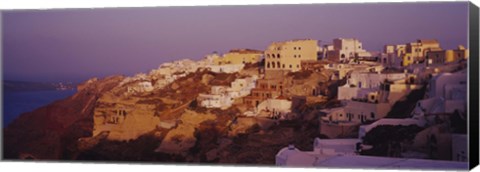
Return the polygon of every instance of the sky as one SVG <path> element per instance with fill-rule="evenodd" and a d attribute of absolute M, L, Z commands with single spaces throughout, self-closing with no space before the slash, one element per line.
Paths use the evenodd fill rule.
<path fill-rule="evenodd" d="M 198 60 L 215 51 L 222 53 L 235 48 L 247 48 L 264 50 L 271 42 L 307 38 L 320 40 L 319 45 L 331 43 L 334 38 L 357 38 L 363 43 L 363 47 L 370 51 L 382 51 L 384 44 L 402 44 L 421 39 L 438 39 L 443 49 L 452 49 L 461 44 L 467 47 L 468 2 L 432 3 L 418 3 L 342 4 L 231 6 L 120 8 L 41 10 L 18 10 L 2 11 L 2 67 L 4 80 L 34 81 L 38 82 L 43 81 L 50 82 L 67 81 L 80 82 L 93 77 L 103 77 L 120 74 L 130 76 L 142 72 L 147 72 L 158 67 L 161 63 L 186 58 Z"/>

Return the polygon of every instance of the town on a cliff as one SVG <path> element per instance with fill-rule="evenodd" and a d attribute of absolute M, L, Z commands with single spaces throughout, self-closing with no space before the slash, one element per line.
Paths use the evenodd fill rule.
<path fill-rule="evenodd" d="M 461 45 L 453 49 L 444 49 L 436 39 L 420 39 L 397 45 L 385 45 L 382 52 L 364 50 L 361 40 L 351 38 L 336 38 L 329 44 L 320 45 L 317 39 L 297 39 L 271 43 L 265 50 L 234 49 L 224 54 L 212 53 L 197 61 L 186 59 L 165 63 L 147 73 L 142 73 L 132 76 L 112 76 L 104 78 L 93 78 L 78 85 L 76 94 L 33 111 L 23 114 L 4 129 L 4 159 L 78 160 L 235 164 L 316 167 L 380 167 L 427 168 L 455 169 L 468 167 L 466 126 L 468 49 Z"/>

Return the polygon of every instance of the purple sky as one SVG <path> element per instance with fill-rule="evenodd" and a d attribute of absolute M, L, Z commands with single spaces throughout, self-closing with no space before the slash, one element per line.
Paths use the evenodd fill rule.
<path fill-rule="evenodd" d="M 360 39 L 367 50 L 381 50 L 384 44 L 404 43 L 411 42 L 419 38 L 437 38 L 443 48 L 454 48 L 459 44 L 467 45 L 467 2 L 455 2 L 453 3 L 410 3 L 376 4 L 336 4 L 245 6 L 128 8 L 108 9 L 78 9 L 56 10 L 3 11 L 2 35 L 4 79 L 31 81 L 79 81 L 94 77 L 102 77 L 115 74 L 131 75 L 156 68 L 163 62 L 184 58 L 199 59 L 214 51 L 222 53 L 234 48 L 251 48 L 263 50 L 272 42 L 300 38 L 309 38 L 321 40 L 320 44 L 331 43 L 332 39 L 339 37 L 347 38 L 352 37 Z"/>

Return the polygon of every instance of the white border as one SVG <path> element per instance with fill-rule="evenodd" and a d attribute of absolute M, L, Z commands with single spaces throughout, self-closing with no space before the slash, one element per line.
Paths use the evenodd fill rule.
<path fill-rule="evenodd" d="M 428 0 L 224 0 L 220 1 L 212 0 L 185 0 L 165 1 L 143 0 L 62 0 L 4 0 L 0 6 L 0 9 L 43 9 L 66 8 L 92 8 L 115 7 L 144 7 L 167 6 L 194 6 L 217 5 L 248 5 L 271 4 L 300 4 L 323 3 L 356 3 L 360 2 L 363 3 L 386 2 L 429 2 Z M 447 2 L 452 0 L 429 0 L 430 2 Z M 466 1 L 464 0 L 454 0 L 452 1 Z"/>

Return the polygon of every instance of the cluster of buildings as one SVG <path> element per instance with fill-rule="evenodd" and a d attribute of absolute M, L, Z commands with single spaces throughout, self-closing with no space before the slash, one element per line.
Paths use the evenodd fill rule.
<path fill-rule="evenodd" d="M 204 69 L 216 73 L 233 73 L 238 72 L 244 68 L 246 64 L 258 63 L 263 58 L 263 52 L 261 51 L 249 49 L 234 49 L 220 57 L 217 53 L 208 54 L 201 60 L 195 61 L 188 59 L 184 59 L 161 64 L 159 68 L 152 70 L 147 74 L 141 73 L 134 76 L 125 78 L 119 85 L 121 86 L 126 85 L 128 94 L 134 94 L 148 92 L 158 89 L 161 89 L 177 80 L 178 79 L 186 76 L 191 73 L 193 73 L 200 69 Z"/>
<path fill-rule="evenodd" d="M 298 39 L 272 43 L 263 51 L 248 49 L 234 49 L 220 56 L 216 53 L 210 54 L 200 61 L 182 60 L 164 64 L 147 74 L 141 74 L 125 79 L 120 85 L 127 85 L 127 93 L 132 94 L 147 92 L 162 88 L 178 79 L 202 69 L 217 73 L 234 73 L 242 71 L 249 64 L 263 64 L 258 70 L 259 75 L 238 78 L 228 85 L 213 85 L 208 93 L 198 94 L 197 104 L 201 107 L 226 109 L 237 103 L 242 104 L 248 111 L 243 115 L 258 117 L 266 117 L 288 121 L 290 114 L 294 113 L 296 104 L 305 104 L 308 100 L 298 101 L 298 97 L 320 97 L 320 91 L 318 85 L 304 90 L 305 94 L 299 95 L 288 92 L 296 85 L 305 81 L 285 78 L 293 74 L 329 72 L 328 81 L 336 81 L 341 84 L 336 89 L 336 98 L 342 103 L 339 107 L 319 110 L 320 133 L 333 139 L 315 139 L 314 151 L 309 152 L 301 151 L 291 145 L 279 151 L 276 158 L 277 165 L 327 166 L 348 161 L 357 161 L 359 166 L 367 166 L 369 161 L 374 161 L 384 167 L 402 167 L 421 162 L 430 165 L 448 164 L 454 167 L 464 167 L 465 163 L 431 161 L 417 159 L 432 157 L 429 153 L 433 137 L 437 146 L 450 150 L 443 152 L 438 148 L 435 157 L 444 160 L 466 161 L 465 151 L 462 147 L 465 136 L 461 134 L 452 134 L 443 123 L 439 123 L 439 118 L 447 118 L 453 113 L 462 115 L 466 113 L 467 75 L 462 62 L 469 58 L 468 49 L 462 46 L 452 49 L 442 49 L 438 41 L 421 39 L 410 43 L 395 45 L 386 45 L 383 52 L 377 53 L 365 50 L 361 41 L 353 38 L 337 38 L 330 44 L 319 46 L 317 40 L 309 39 Z M 369 145 L 362 144 L 363 137 L 376 127 L 387 125 L 416 125 L 426 129 L 417 134 L 409 148 L 410 152 L 394 158 L 368 157 L 357 154 L 363 149 L 368 149 Z M 426 92 L 414 106 L 408 118 L 398 119 L 385 118 L 397 102 L 405 100 L 410 93 L 425 87 Z M 115 117 L 114 122 L 118 122 Z"/>
<path fill-rule="evenodd" d="M 460 45 L 455 49 L 442 49 L 439 42 L 435 40 L 420 39 L 410 43 L 405 44 L 393 45 L 385 45 L 384 51 L 381 55 L 380 59 L 382 64 L 388 67 L 392 67 L 396 68 L 403 67 L 407 67 L 413 65 L 429 66 L 433 66 L 442 65 L 446 63 L 451 63 L 463 60 L 469 57 L 468 49 Z"/>
<path fill-rule="evenodd" d="M 333 44 L 329 44 L 325 45 L 322 47 L 322 51 L 320 55 L 320 58 L 342 63 L 346 63 L 350 62 L 356 58 L 369 58 L 372 56 L 371 52 L 366 51 L 368 50 L 363 49 L 362 43 L 357 39 L 351 38 L 337 38 L 333 40 Z"/>
<path fill-rule="evenodd" d="M 383 53 L 377 54 L 365 50 L 360 40 L 352 38 L 337 38 L 330 44 L 319 46 L 317 40 L 307 39 L 290 40 L 281 42 L 273 42 L 262 52 L 257 50 L 241 49 L 232 50 L 221 57 L 217 55 L 214 59 L 214 64 L 220 67 L 227 65 L 239 65 L 262 62 L 263 57 L 263 68 L 260 76 L 250 94 L 243 98 L 243 103 L 255 112 L 264 110 L 272 112 L 281 109 L 287 113 L 286 109 L 291 109 L 291 107 L 285 107 L 291 104 L 291 97 L 286 96 L 286 89 L 292 85 L 284 79 L 286 73 L 305 71 L 309 70 L 317 72 L 324 70 L 329 70 L 334 72 L 330 80 L 346 80 L 346 84 L 339 86 L 337 98 L 343 102 L 344 107 L 340 108 L 343 113 L 331 113 L 324 116 L 322 121 L 332 124 L 358 125 L 367 121 L 374 121 L 385 117 L 395 102 L 407 95 L 413 90 L 418 89 L 426 79 L 424 75 L 419 75 L 423 71 L 409 69 L 410 65 L 421 64 L 424 68 L 444 62 L 444 64 L 453 63 L 468 57 L 468 50 L 461 46 L 454 50 L 443 50 L 437 40 L 419 40 L 410 43 L 398 45 L 386 45 Z M 267 102 L 274 102 L 282 100 L 286 103 L 276 103 L 272 106 L 266 106 Z M 237 72 L 233 66 L 229 66 L 230 72 Z M 445 52 L 442 56 L 441 52 Z"/>
<path fill-rule="evenodd" d="M 255 76 L 243 78 L 239 78 L 235 80 L 228 86 L 212 86 L 210 93 L 206 94 L 200 94 L 197 98 L 198 105 L 203 107 L 210 108 L 217 108 L 226 109 L 233 105 L 235 99 L 240 98 L 246 96 L 251 93 L 249 92 L 255 87 L 255 83 L 258 77 L 254 75 Z"/>
<path fill-rule="evenodd" d="M 276 158 L 277 166 L 320 166 L 324 167 L 335 166 L 344 166 L 345 161 L 358 161 L 351 167 L 410 167 L 409 165 L 422 162 L 424 167 L 435 167 L 446 166 L 454 168 L 466 168 L 466 134 L 453 133 L 447 121 L 453 115 L 458 115 L 466 119 L 467 76 L 464 62 L 468 57 L 468 49 L 460 45 L 456 49 L 443 50 L 437 40 L 419 40 L 410 43 L 398 45 L 386 45 L 383 52 L 377 55 L 362 48 L 362 43 L 356 39 L 344 39 L 340 38 L 334 40 L 332 45 L 326 45 L 318 49 L 318 61 L 326 61 L 330 63 L 321 65 L 320 70 L 329 70 L 334 72 L 330 80 L 344 80 L 344 84 L 339 86 L 337 92 L 337 99 L 341 101 L 342 106 L 330 109 L 323 109 L 320 113 L 320 133 L 332 139 L 316 139 L 314 145 L 314 151 L 301 151 L 290 145 L 279 151 Z M 415 125 L 424 128 L 421 132 L 417 133 L 413 141 L 395 158 L 359 156 L 360 149 L 368 149 L 372 146 L 362 144 L 363 137 L 374 128 L 380 126 L 399 126 Z M 425 92 L 418 102 L 409 102 L 415 104 L 410 114 L 402 114 L 409 117 L 399 119 L 385 118 L 395 104 L 400 101 L 405 101 L 407 96 L 413 91 L 426 87 Z M 314 62 L 307 62 L 311 65 L 307 67 L 299 66 L 301 70 L 312 69 Z M 424 160 L 433 158 L 442 161 Z M 370 160 L 379 161 L 374 163 L 368 162 Z"/>
<path fill-rule="evenodd" d="M 358 137 L 347 138 L 315 139 L 313 151 L 301 151 L 291 145 L 280 150 L 276 156 L 276 165 L 281 166 L 324 167 L 350 167 L 354 168 L 367 167 L 387 168 L 391 167 L 402 168 L 451 169 L 467 169 L 468 165 L 467 146 L 467 134 L 453 133 L 449 123 L 438 122 L 438 120 L 447 119 L 454 115 L 459 115 L 466 119 L 466 93 L 467 87 L 466 83 L 467 76 L 466 69 L 455 72 L 450 72 L 436 73 L 427 83 L 426 91 L 424 96 L 421 100 L 417 102 L 411 113 L 410 118 L 380 118 L 369 124 L 359 126 L 358 130 L 351 130 L 351 132 L 358 132 Z M 373 129 L 379 126 L 410 126 L 415 125 L 423 128 L 423 130 L 416 134 L 411 143 L 400 148 L 399 154 L 393 157 L 377 157 L 360 155 L 360 151 L 371 149 L 372 146 L 363 144 L 363 139 L 365 135 Z M 345 107 L 324 110 L 328 115 L 321 120 L 338 121 L 340 125 L 342 121 L 350 121 L 349 109 Z M 365 104 L 359 105 L 358 108 L 364 108 Z"/>
<path fill-rule="evenodd" d="M 322 111 L 324 115 L 320 120 L 321 125 L 320 132 L 330 137 L 334 137 L 343 136 L 349 132 L 346 130 L 336 130 L 337 127 L 339 129 L 352 127 L 356 128 L 359 125 L 371 121 L 375 121 L 384 118 L 390 111 L 393 105 L 399 100 L 407 95 L 412 91 L 421 87 L 415 75 L 402 72 L 389 72 L 374 70 L 377 68 L 364 68 L 366 69 L 352 71 L 345 77 L 346 83 L 343 85 L 338 87 L 338 92 L 337 99 L 342 101 L 343 106 L 337 108 L 333 111 L 328 109 Z"/>

